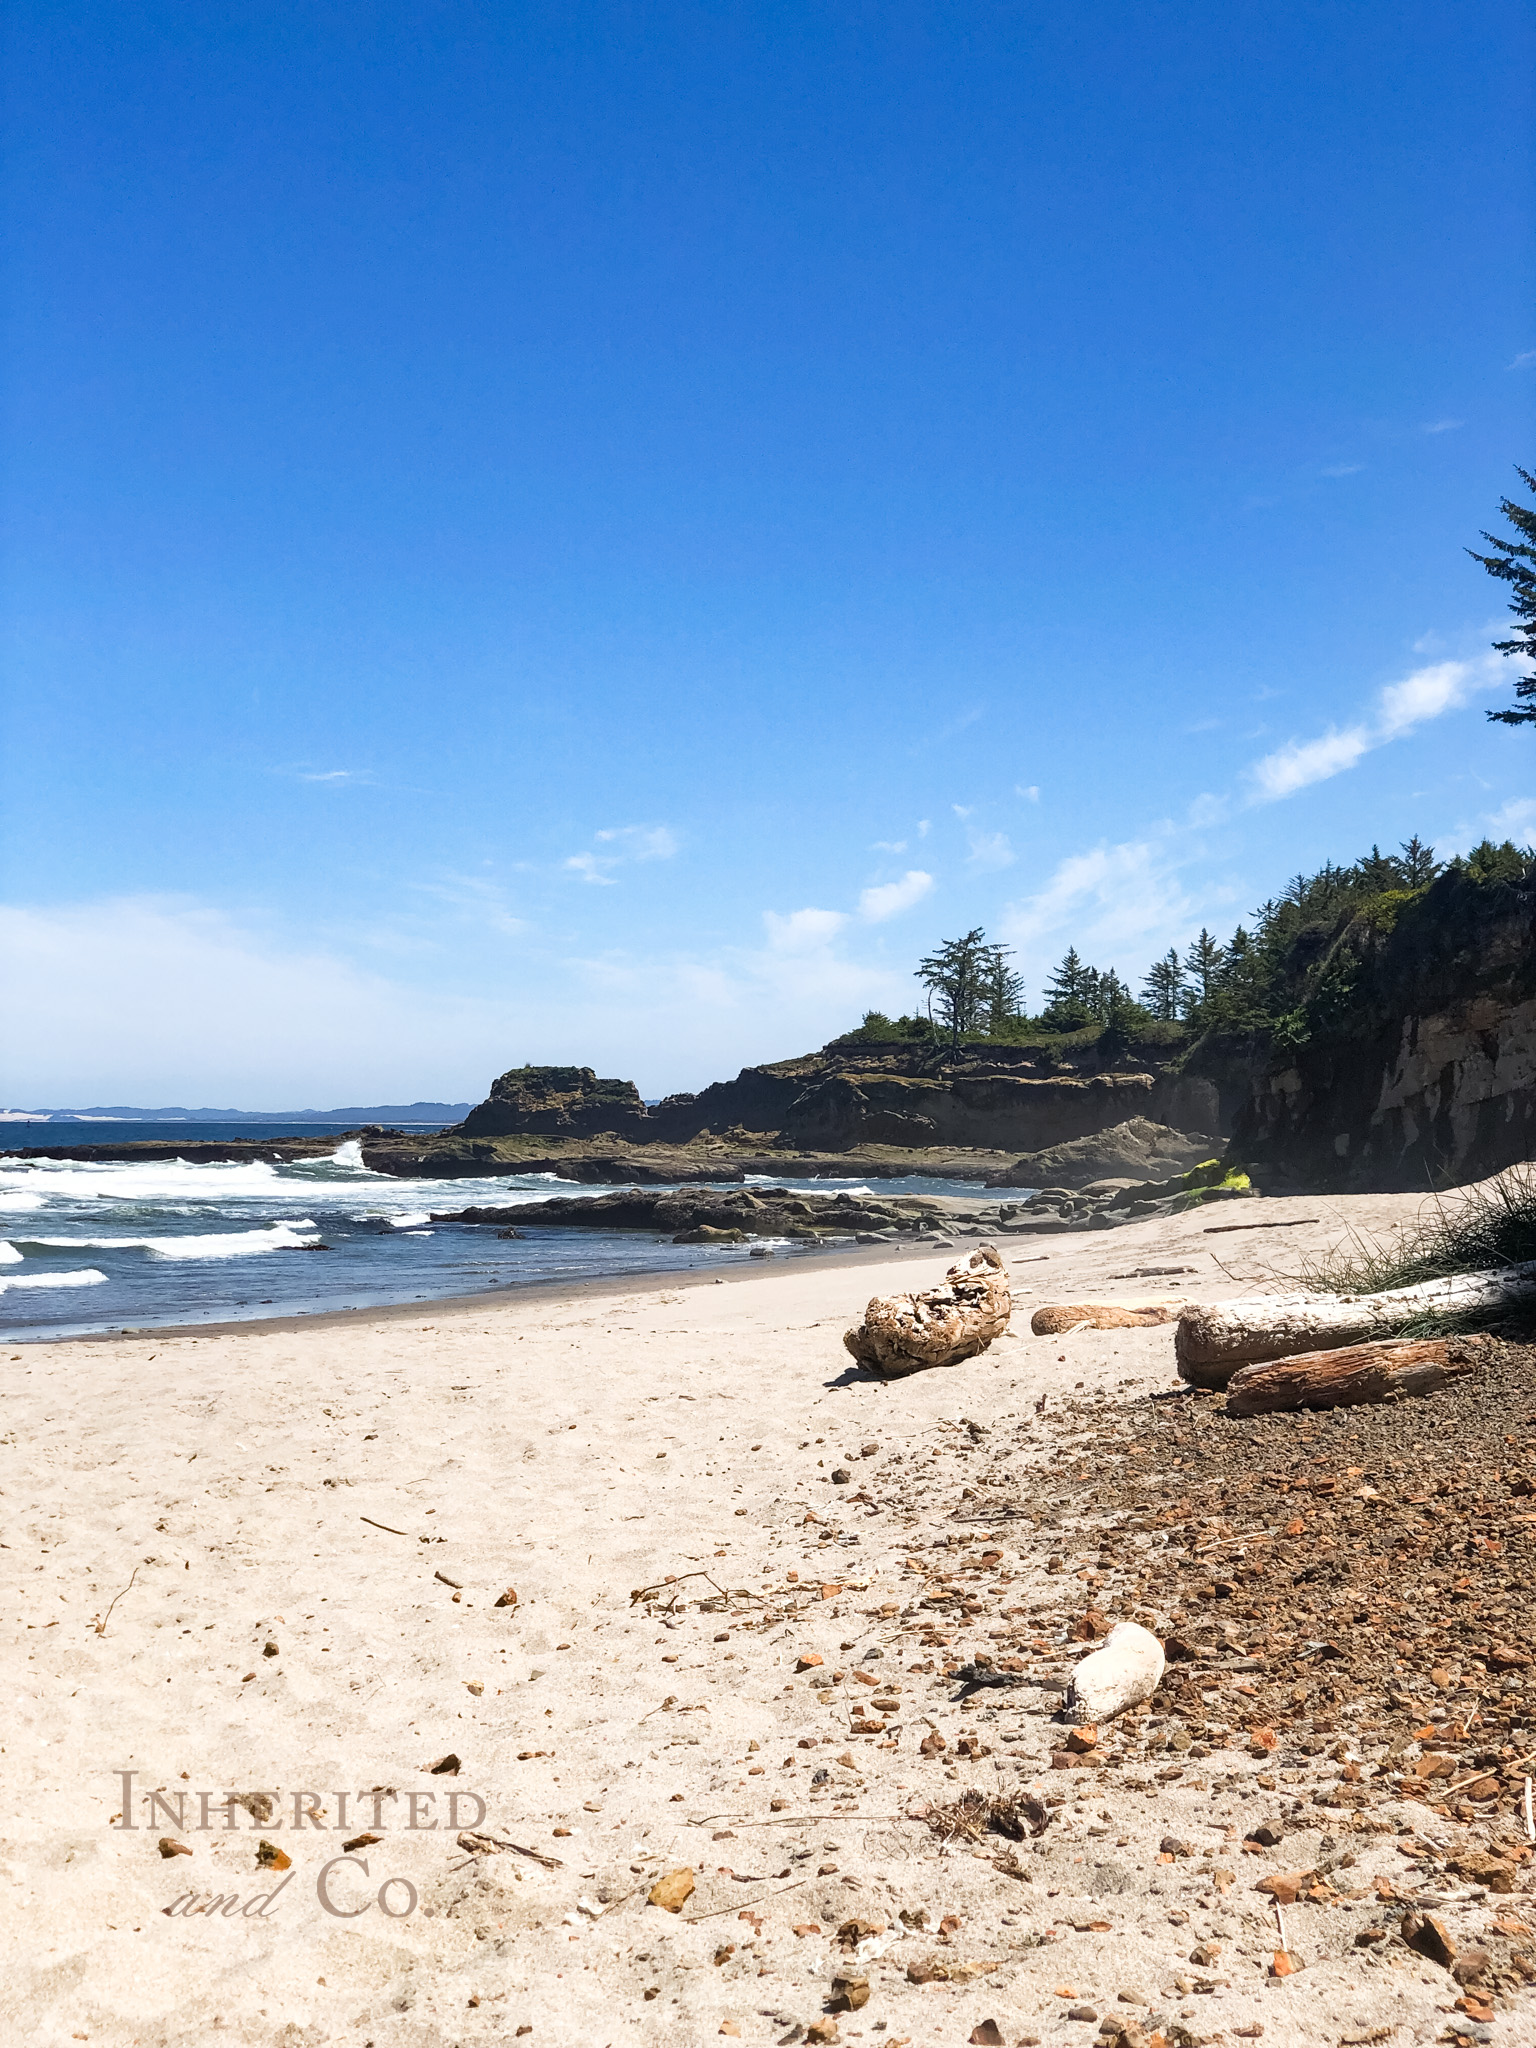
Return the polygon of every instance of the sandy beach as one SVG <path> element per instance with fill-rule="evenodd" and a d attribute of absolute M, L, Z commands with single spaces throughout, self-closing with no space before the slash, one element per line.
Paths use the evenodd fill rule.
<path fill-rule="evenodd" d="M 934 1283 L 953 1254 L 771 1263 L 733 1276 L 457 1302 L 201 1332 L 11 1347 L 3 1442 L 8 1608 L 3 1990 L 7 2035 L 54 2043 L 572 2043 L 827 2040 L 1092 2042 L 1107 2014 L 1187 2040 L 1254 2038 L 1273 2044 L 1437 2038 L 1458 1987 L 1427 1960 L 1362 1968 L 1354 1938 L 1370 1915 L 1290 1909 L 1304 1970 L 1277 1983 L 1267 1968 L 1280 1941 L 1261 1871 L 1318 1863 L 1329 1815 L 1291 1829 L 1271 1861 L 1237 1852 L 1268 1795 L 1186 1774 L 1132 1792 L 1109 1774 L 1052 1770 L 1054 1694 L 1032 1685 L 958 1700 L 944 1663 L 1043 1632 L 1064 1580 L 1029 1521 L 977 1531 L 963 1505 L 982 1474 L 1022 1498 L 1065 1444 L 1095 1463 L 1072 1402 L 1132 1404 L 1175 1384 L 1169 1327 L 1032 1338 L 1028 1312 L 1044 1300 L 1218 1298 L 1266 1285 L 1332 1240 L 1412 1220 L 1418 1197 L 1234 1203 L 1112 1231 L 1001 1239 L 1016 1289 L 1013 1332 L 976 1361 L 886 1385 L 854 1370 L 840 1340 L 870 1294 Z M 971 1785 L 1051 1795 L 1051 1824 L 1000 1871 L 998 1838 L 944 1849 L 916 1812 Z M 947 1653 L 922 1644 L 925 1563 L 935 1553 L 1000 1554 L 972 1608 L 949 1611 Z M 1355 1880 L 1402 1873 L 1392 1828 L 1359 1838 Z M 868 1978 L 869 2002 L 829 2020 L 823 2007 L 838 1972 Z M 1462 1900 L 1444 1910 L 1468 1941 L 1504 1901 Z M 646 1903 L 658 1876 L 692 1872 L 680 1914 Z M 1082 1648 L 1058 1629 L 1040 1668 L 1065 1673 Z M 909 1966 L 937 1955 L 950 1974 L 920 1983 Z M 1500 2015 L 1491 2039 L 1517 2041 L 1521 2018 Z M 1227 1776 L 1265 1768 L 1233 1747 Z"/>

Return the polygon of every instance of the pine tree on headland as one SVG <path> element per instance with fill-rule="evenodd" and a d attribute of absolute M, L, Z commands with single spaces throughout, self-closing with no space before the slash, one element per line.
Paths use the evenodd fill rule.
<path fill-rule="evenodd" d="M 1401 858 L 1399 864 L 1405 886 L 1418 889 L 1431 881 L 1441 872 L 1442 864 L 1436 860 L 1433 846 L 1424 842 L 1416 834 L 1400 846 Z"/>
<path fill-rule="evenodd" d="M 1187 983 L 1183 999 L 1185 1016 L 1192 1021 L 1200 1021 L 1212 999 L 1223 958 L 1223 949 L 1210 932 L 1204 927 L 1186 954 L 1183 965 Z"/>
<path fill-rule="evenodd" d="M 1183 969 L 1176 949 L 1170 948 L 1168 953 L 1152 965 L 1144 979 L 1142 993 L 1144 1002 L 1155 1018 L 1164 1022 L 1174 1022 L 1178 1019 L 1184 983 Z"/>
<path fill-rule="evenodd" d="M 1481 534 L 1494 551 L 1490 556 L 1467 550 L 1491 575 L 1509 584 L 1513 592 L 1508 607 L 1519 622 L 1511 638 L 1491 643 L 1500 653 L 1536 661 L 1536 510 L 1505 497 L 1499 507 L 1516 529 L 1516 538 Z M 1516 705 L 1486 714 L 1491 721 L 1511 724 L 1536 723 L 1536 671 L 1515 678 Z M 1517 473 L 1528 488 L 1536 493 L 1536 476 L 1517 466 Z"/>
<path fill-rule="evenodd" d="M 957 1049 L 962 1036 L 979 1031 L 985 1013 L 994 969 L 993 957 L 1000 949 L 987 946 L 983 928 L 974 928 L 961 938 L 941 943 L 937 950 L 919 963 L 915 976 L 930 993 L 930 1012 L 937 1011 L 936 1021 Z"/>
<path fill-rule="evenodd" d="M 1085 966 L 1075 948 L 1071 946 L 1043 991 L 1046 997 L 1045 1018 L 1057 1029 L 1074 1030 L 1089 1022 L 1093 1014 L 1089 1001 L 1096 1000 L 1098 977 L 1096 971 Z"/>
<path fill-rule="evenodd" d="M 998 1036 L 1021 1014 L 1025 985 L 1023 976 L 1007 966 L 1012 950 L 996 944 L 984 948 L 982 971 L 984 1020 L 990 1035 Z"/>

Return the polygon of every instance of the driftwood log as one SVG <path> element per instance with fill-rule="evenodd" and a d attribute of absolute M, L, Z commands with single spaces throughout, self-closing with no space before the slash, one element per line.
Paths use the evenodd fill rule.
<path fill-rule="evenodd" d="M 1031 1318 L 1031 1332 L 1036 1335 L 1056 1335 L 1085 1326 L 1098 1330 L 1157 1326 L 1171 1322 L 1179 1312 L 1179 1306 L 1171 1304 L 1085 1304 L 1041 1306 Z"/>
<path fill-rule="evenodd" d="M 1378 1403 L 1393 1397 L 1428 1395 L 1483 1365 L 1487 1340 L 1475 1336 L 1449 1339 L 1384 1340 L 1246 1365 L 1235 1371 L 1227 1386 L 1227 1414 L 1244 1417 L 1269 1413 Z"/>
<path fill-rule="evenodd" d="M 1451 1276 L 1384 1293 L 1353 1296 L 1294 1293 L 1254 1297 L 1207 1305 L 1188 1305 L 1180 1315 L 1174 1344 L 1179 1373 L 1188 1383 L 1207 1388 L 1224 1388 L 1240 1366 L 1390 1337 L 1411 1321 L 1428 1313 L 1472 1313 L 1495 1310 L 1536 1297 L 1536 1263 L 1532 1261 L 1489 1272 Z"/>
<path fill-rule="evenodd" d="M 1007 1329 L 1012 1307 L 1008 1276 L 997 1250 L 982 1244 L 963 1265 L 952 1265 L 942 1285 L 919 1293 L 871 1298 L 862 1323 L 844 1334 L 844 1345 L 854 1358 L 890 1379 L 924 1369 L 952 1365 L 979 1354 Z"/>

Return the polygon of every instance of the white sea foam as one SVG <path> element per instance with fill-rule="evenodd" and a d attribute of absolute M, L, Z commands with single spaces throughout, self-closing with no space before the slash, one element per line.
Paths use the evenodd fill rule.
<path fill-rule="evenodd" d="M 19 1251 L 8 1241 L 0 1240 L 0 1263 L 13 1263 L 22 1261 L 24 1255 Z"/>
<path fill-rule="evenodd" d="M 406 1230 L 429 1224 L 432 1220 L 429 1212 L 417 1211 L 408 1211 L 389 1219 L 394 1229 Z"/>
<path fill-rule="evenodd" d="M 0 1211 L 19 1213 L 38 1210 L 45 1206 L 45 1199 L 40 1195 L 29 1192 L 0 1189 Z"/>
<path fill-rule="evenodd" d="M 47 1289 L 81 1288 L 105 1283 L 108 1276 L 95 1268 L 63 1273 L 42 1273 L 33 1275 L 0 1277 L 0 1293 L 22 1288 Z"/>
<path fill-rule="evenodd" d="M 143 1250 L 168 1260 L 193 1260 L 241 1257 L 264 1252 L 305 1248 L 319 1242 L 317 1235 L 300 1235 L 317 1231 L 314 1222 L 308 1219 L 290 1223 L 276 1223 L 252 1230 L 179 1236 L 137 1237 L 58 1237 L 22 1238 L 22 1242 L 52 1249 L 94 1250 L 104 1252 Z"/>

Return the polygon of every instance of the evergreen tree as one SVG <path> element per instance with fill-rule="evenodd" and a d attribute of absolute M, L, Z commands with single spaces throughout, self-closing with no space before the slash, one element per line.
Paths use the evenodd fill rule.
<path fill-rule="evenodd" d="M 1436 860 L 1433 846 L 1425 843 L 1416 834 L 1407 842 L 1401 843 L 1401 867 L 1404 884 L 1411 888 L 1421 887 L 1433 880 L 1443 865 Z"/>
<path fill-rule="evenodd" d="M 1193 1021 L 1201 1021 L 1214 992 L 1223 954 L 1219 944 L 1207 929 L 1203 928 L 1186 955 L 1183 964 L 1187 984 L 1184 999 L 1184 1015 Z M 1303 882 L 1305 878 L 1297 877 L 1297 883 Z"/>
<path fill-rule="evenodd" d="M 915 976 L 929 990 L 931 1007 L 937 1008 L 937 1021 L 957 1048 L 962 1036 L 979 1031 L 985 1011 L 993 957 L 999 949 L 987 947 L 983 928 L 975 928 L 961 938 L 941 943 L 937 951 L 920 962 Z"/>
<path fill-rule="evenodd" d="M 1045 989 L 1046 1003 L 1044 1018 L 1054 1029 L 1075 1030 L 1090 1021 L 1094 1014 L 1089 1002 L 1097 1000 L 1097 971 L 1085 966 L 1073 946 L 1067 952 Z"/>
<path fill-rule="evenodd" d="M 1176 949 L 1170 948 L 1168 953 L 1152 965 L 1144 979 L 1142 997 L 1151 1014 L 1160 1021 L 1170 1022 L 1177 1021 L 1184 984 L 1182 966 Z"/>
<path fill-rule="evenodd" d="M 1021 1013 L 1025 984 L 1022 976 L 1008 967 L 1012 949 L 993 944 L 984 950 L 982 999 L 987 1031 L 994 1036 L 999 1035 Z"/>
<path fill-rule="evenodd" d="M 1511 638 L 1491 644 L 1502 654 L 1536 661 L 1536 510 L 1505 497 L 1499 507 L 1516 529 L 1515 538 L 1481 534 L 1494 551 L 1490 556 L 1467 550 L 1491 575 L 1511 585 L 1512 593 L 1508 608 L 1518 622 Z M 1509 724 L 1536 723 L 1536 671 L 1515 678 L 1516 705 L 1486 714 L 1490 720 Z M 1517 466 L 1517 474 L 1528 488 L 1536 493 L 1536 476 Z"/>

